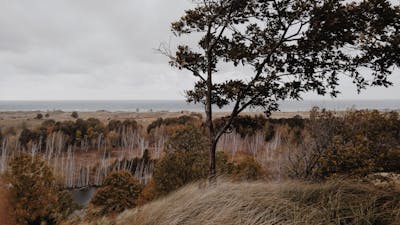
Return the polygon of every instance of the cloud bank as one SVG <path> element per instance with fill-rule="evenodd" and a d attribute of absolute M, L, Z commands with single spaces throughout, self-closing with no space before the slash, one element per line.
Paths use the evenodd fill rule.
<path fill-rule="evenodd" d="M 0 0 L 0 100 L 112 99 L 184 99 L 183 91 L 191 87 L 195 81 L 189 73 L 170 68 L 168 64 L 168 59 L 155 51 L 159 44 L 174 38 L 170 31 L 170 23 L 180 17 L 186 9 L 192 7 L 191 0 L 120 0 L 116 1 L 98 0 L 46 0 L 38 1 L 16 0 Z M 400 91 L 396 86 L 400 85 L 399 71 L 396 71 L 392 80 L 396 85 L 390 89 L 372 88 L 357 96 L 353 85 L 348 81 L 343 82 L 341 98 L 354 99 L 375 99 L 380 98 L 393 99 L 400 95 Z M 226 71 L 224 76 L 234 75 L 234 71 Z M 306 95 L 310 99 L 315 99 L 315 95 Z"/>

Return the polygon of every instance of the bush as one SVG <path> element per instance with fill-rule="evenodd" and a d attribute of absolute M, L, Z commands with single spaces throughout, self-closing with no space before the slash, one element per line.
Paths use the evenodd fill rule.
<path fill-rule="evenodd" d="M 383 113 L 378 111 L 360 110 L 348 111 L 342 116 L 335 115 L 335 113 L 315 108 L 310 115 L 310 119 L 306 124 L 305 129 L 292 137 L 298 143 L 292 142 L 291 149 L 298 149 L 289 153 L 289 169 L 292 177 L 311 179 L 323 179 L 338 176 L 364 176 L 371 173 L 382 172 L 400 172 L 400 147 L 400 122 L 398 113 L 394 112 Z"/>
<path fill-rule="evenodd" d="M 250 157 L 246 157 L 245 159 L 240 162 L 236 165 L 233 166 L 232 176 L 234 180 L 238 180 L 242 181 L 246 180 L 247 181 L 253 181 L 263 179 L 267 176 L 265 172 L 261 166 L 254 158 Z"/>
<path fill-rule="evenodd" d="M 153 172 L 153 177 L 155 185 L 155 191 L 157 196 L 164 195 L 181 187 L 186 184 L 197 180 L 202 178 L 206 178 L 208 173 L 208 160 L 207 155 L 203 152 L 191 152 L 177 151 L 166 154 L 162 159 L 157 162 Z"/>
<path fill-rule="evenodd" d="M 170 139 L 167 143 L 165 149 L 166 155 L 156 163 L 153 173 L 154 184 L 154 188 L 157 196 L 164 195 L 181 187 L 186 184 L 202 178 L 206 178 L 208 173 L 208 160 L 206 148 L 207 146 L 207 139 L 199 129 L 192 125 L 189 125 L 177 131 Z"/>
<path fill-rule="evenodd" d="M 15 224 L 15 217 L 13 213 L 14 211 L 11 205 L 9 193 L 8 189 L 0 179 L 0 224 L 3 225 L 11 225 Z"/>
<path fill-rule="evenodd" d="M 173 135 L 172 135 L 168 142 L 166 144 L 166 150 L 168 153 L 171 152 L 179 151 L 188 152 L 194 152 L 198 153 L 202 152 L 206 152 L 207 148 L 207 145 L 208 141 L 204 134 L 196 127 L 192 125 L 189 125 L 179 130 Z"/>
<path fill-rule="evenodd" d="M 155 185 L 154 181 L 152 179 L 143 189 L 138 198 L 137 205 L 140 206 L 141 206 L 155 199 L 156 198 Z"/>
<path fill-rule="evenodd" d="M 35 118 L 35 119 L 39 119 L 39 120 L 43 118 L 43 114 L 39 113 L 38 113 Z"/>
<path fill-rule="evenodd" d="M 188 116 L 184 115 L 177 118 L 170 118 L 162 119 L 164 118 L 159 118 L 155 121 L 150 124 L 147 128 L 147 132 L 150 133 L 151 133 L 152 130 L 158 127 L 165 126 L 171 126 L 195 124 L 200 121 L 201 118 L 195 115 L 193 116 Z"/>
<path fill-rule="evenodd" d="M 71 113 L 71 117 L 77 119 L 79 117 L 78 112 L 75 111 Z"/>
<path fill-rule="evenodd" d="M 251 116 L 241 116 L 235 117 L 232 123 L 231 128 L 233 130 L 237 132 L 243 138 L 247 136 L 252 136 L 258 131 L 263 130 L 264 127 L 267 121 L 266 117 L 262 115 L 259 116 L 257 115 L 253 117 Z M 229 118 L 230 117 L 223 117 L 215 120 L 214 121 L 215 127 L 219 128 L 223 126 Z"/>
<path fill-rule="evenodd" d="M 10 191 L 11 201 L 14 211 L 16 217 L 17 223 L 23 225 L 40 224 L 44 223 L 49 224 L 55 224 L 61 219 L 66 217 L 73 209 L 70 201 L 67 206 L 61 207 L 61 201 L 55 179 L 49 167 L 37 156 L 32 158 L 29 154 L 21 153 L 11 160 L 9 164 L 9 168 L 5 174 L 5 181 L 10 184 Z M 66 193 L 63 193 L 64 198 L 67 198 Z M 63 210 L 62 212 L 57 210 Z"/>
<path fill-rule="evenodd" d="M 98 189 L 91 202 L 95 206 L 100 207 L 100 213 L 104 215 L 112 213 L 118 213 L 130 208 L 134 208 L 137 204 L 137 200 L 140 193 L 142 189 L 142 185 L 136 180 L 132 174 L 126 171 L 116 171 L 118 172 L 113 172 L 106 177 L 102 187 Z"/>
<path fill-rule="evenodd" d="M 207 178 L 209 165 L 207 146 L 207 138 L 195 127 L 190 125 L 177 131 L 175 135 L 167 142 L 165 150 L 167 154 L 156 163 L 153 174 L 155 195 L 158 196 L 164 195 L 181 187 L 186 184 L 193 182 L 197 180 Z M 222 152 L 218 152 L 216 160 L 217 162 L 217 174 L 225 174 L 230 173 L 232 166 L 228 163 L 226 155 Z"/>

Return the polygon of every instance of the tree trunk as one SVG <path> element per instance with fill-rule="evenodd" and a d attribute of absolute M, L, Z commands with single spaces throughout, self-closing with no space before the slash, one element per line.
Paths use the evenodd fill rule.
<path fill-rule="evenodd" d="M 212 63 L 212 52 L 209 48 L 206 53 L 207 57 L 207 79 L 206 84 L 207 88 L 205 109 L 206 113 L 206 125 L 208 130 L 209 164 L 209 181 L 214 182 L 216 174 L 216 161 L 215 157 L 216 149 L 216 144 L 212 113 L 212 93 L 213 89 L 212 76 L 213 70 Z M 208 47 L 211 41 L 210 32 L 209 29 L 207 36 Z M 208 25 L 211 27 L 211 24 Z"/>
<path fill-rule="evenodd" d="M 217 142 L 213 141 L 212 146 L 210 148 L 210 153 L 209 151 L 210 156 L 209 169 L 209 180 L 210 182 L 214 182 L 216 177 L 216 143 Z"/>
<path fill-rule="evenodd" d="M 209 178 L 210 182 L 213 182 L 215 178 L 216 174 L 216 156 L 215 158 L 216 150 L 216 142 L 215 138 L 213 122 L 212 113 L 212 104 L 211 100 L 212 90 L 212 85 L 211 74 L 210 74 L 207 80 L 207 87 L 208 87 L 206 99 L 206 124 L 208 132 L 208 136 L 209 158 Z"/>

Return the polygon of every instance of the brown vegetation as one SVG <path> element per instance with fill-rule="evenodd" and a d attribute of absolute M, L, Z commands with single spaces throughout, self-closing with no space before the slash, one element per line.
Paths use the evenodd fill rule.
<path fill-rule="evenodd" d="M 13 213 L 14 211 L 13 209 L 10 200 L 11 202 L 10 195 L 8 189 L 4 184 L 0 178 L 0 224 L 3 225 L 14 225 L 15 223 L 15 218 Z"/>
<path fill-rule="evenodd" d="M 288 155 L 288 159 L 287 163 L 289 171 L 289 176 L 306 179 L 324 179 L 329 177 L 342 176 L 365 176 L 372 173 L 383 172 L 400 172 L 400 129 L 400 122 L 398 112 L 387 112 L 385 113 L 374 110 L 349 111 L 339 117 L 333 112 L 322 110 L 314 109 L 311 113 L 310 119 L 306 122 L 305 129 L 297 130 L 292 129 L 286 133 L 286 146 L 291 149 Z"/>
<path fill-rule="evenodd" d="M 91 202 L 95 206 L 100 208 L 99 212 L 102 215 L 113 213 L 119 213 L 126 209 L 134 208 L 137 204 L 137 200 L 139 195 L 143 188 L 138 181 L 134 178 L 132 174 L 126 171 L 117 171 L 119 172 L 114 172 L 108 175 L 105 180 L 103 186 L 99 189 L 97 191 Z"/>
<path fill-rule="evenodd" d="M 53 224 L 64 219 L 77 208 L 68 193 L 64 192 L 59 192 L 55 179 L 50 168 L 37 156 L 33 157 L 27 154 L 21 153 L 10 161 L 9 168 L 5 174 L 5 182 L 10 185 L 9 194 L 10 203 L 14 211 L 17 224 L 22 225 Z"/>
<path fill-rule="evenodd" d="M 115 218 L 104 218 L 89 221 L 75 220 L 68 221 L 72 224 L 80 224 L 84 225 L 105 224 L 128 225 L 132 224 L 151 225 L 175 225 L 179 224 L 192 225 L 201 224 L 205 225 L 218 224 L 243 225 L 262 225 L 266 224 L 287 225 L 341 224 L 376 224 L 395 225 L 400 223 L 400 198 L 399 191 L 393 187 L 382 189 L 367 183 L 347 182 L 340 181 L 316 184 L 309 184 L 298 182 L 268 183 L 261 182 L 251 183 L 247 182 L 239 183 L 233 183 L 220 180 L 217 185 L 201 189 L 198 184 L 189 185 L 172 194 L 136 209 L 126 211 Z"/>

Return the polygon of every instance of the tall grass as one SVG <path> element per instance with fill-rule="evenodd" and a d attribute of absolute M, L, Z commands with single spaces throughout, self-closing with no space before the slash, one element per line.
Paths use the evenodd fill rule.
<path fill-rule="evenodd" d="M 315 184 L 310 184 L 298 182 L 274 183 L 266 183 L 262 182 L 254 183 L 234 183 L 225 181 L 213 186 L 202 189 L 199 184 L 189 185 L 164 198 L 135 209 L 124 212 L 114 219 L 108 218 L 102 218 L 98 220 L 87 220 L 90 222 L 74 221 L 70 224 L 105 224 L 128 225 L 134 224 L 147 225 L 176 225 L 180 224 L 191 225 L 201 224 L 206 225 L 226 224 L 233 225 L 281 225 L 352 224 L 356 225 L 371 224 L 393 225 L 400 224 L 400 192 L 393 189 L 381 189 L 370 184 L 346 182 Z"/>

